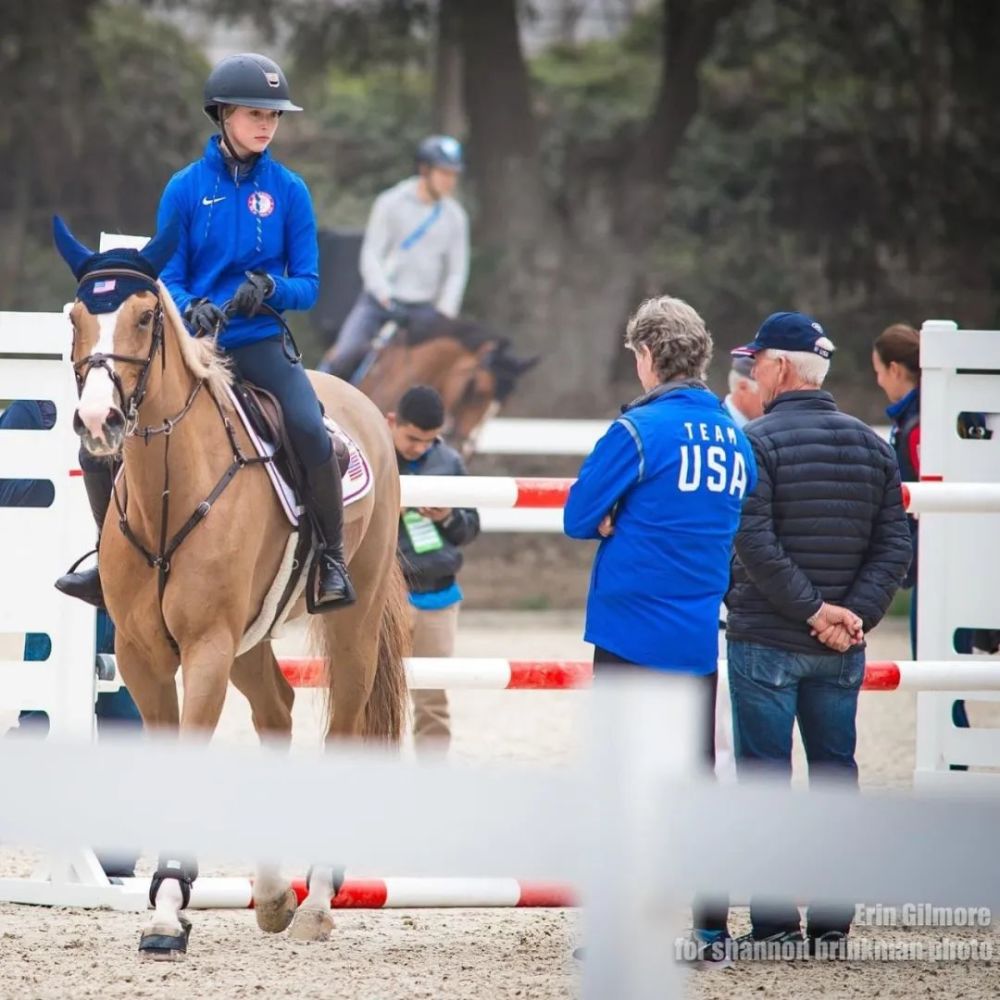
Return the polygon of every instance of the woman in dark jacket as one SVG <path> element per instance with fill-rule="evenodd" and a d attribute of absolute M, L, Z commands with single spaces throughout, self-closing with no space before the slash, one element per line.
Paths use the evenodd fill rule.
<path fill-rule="evenodd" d="M 874 342 L 872 362 L 878 384 L 890 401 L 886 411 L 892 422 L 890 441 L 896 453 L 902 482 L 920 481 L 920 344 L 918 330 L 904 324 L 893 324 L 884 330 Z M 917 657 L 917 577 L 918 523 L 912 515 L 908 517 L 913 544 L 913 559 L 903 587 L 912 588 L 910 611 L 910 639 L 913 658 Z M 953 722 L 957 727 L 968 728 L 969 724 L 964 701 L 953 702 Z M 956 652 L 971 653 L 971 633 L 967 629 L 959 629 L 955 637 Z"/>

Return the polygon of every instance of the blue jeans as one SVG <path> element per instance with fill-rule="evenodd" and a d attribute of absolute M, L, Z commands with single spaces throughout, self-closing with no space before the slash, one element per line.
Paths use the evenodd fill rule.
<path fill-rule="evenodd" d="M 332 354 L 320 369 L 349 381 L 367 354 L 372 342 L 380 329 L 391 317 L 385 308 L 368 291 L 362 291 L 340 330 Z M 401 303 L 409 315 L 411 324 L 431 323 L 438 314 L 432 303 Z"/>
<path fill-rule="evenodd" d="M 843 654 L 803 654 L 732 639 L 728 644 L 728 665 L 733 713 L 734 747 L 739 778 L 762 773 L 791 779 L 792 729 L 797 719 L 809 766 L 810 780 L 823 779 L 858 788 L 858 772 L 855 759 L 857 701 L 864 675 L 865 655 L 862 649 L 853 649 Z M 755 938 L 800 928 L 800 918 L 796 904 L 751 900 L 751 921 Z M 808 932 L 814 936 L 833 930 L 848 931 L 854 906 L 812 906 L 807 914 Z"/>

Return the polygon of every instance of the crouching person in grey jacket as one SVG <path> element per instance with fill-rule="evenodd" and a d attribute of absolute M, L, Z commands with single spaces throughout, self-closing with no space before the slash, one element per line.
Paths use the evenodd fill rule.
<path fill-rule="evenodd" d="M 792 727 L 797 718 L 813 780 L 823 776 L 857 787 L 856 710 L 865 666 L 864 634 L 880 622 L 906 573 L 912 550 L 902 502 L 899 473 L 893 450 L 862 422 L 839 411 L 832 396 L 821 390 L 834 348 L 819 323 L 799 313 L 777 313 L 765 320 L 752 343 L 732 353 L 754 358 L 753 378 L 759 383 L 765 414 L 745 427 L 758 467 L 758 483 L 745 502 L 736 539 L 731 588 L 728 594 L 728 661 L 738 776 L 765 770 L 791 779 Z M 794 903 L 751 903 L 752 940 L 802 941 L 799 910 Z M 849 932 L 853 907 L 810 906 L 806 919 L 809 945 L 820 938 L 829 948 Z"/>

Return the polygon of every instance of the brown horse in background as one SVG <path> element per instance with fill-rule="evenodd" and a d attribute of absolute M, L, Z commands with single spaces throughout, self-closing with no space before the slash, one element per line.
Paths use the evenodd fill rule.
<path fill-rule="evenodd" d="M 406 390 L 416 384 L 430 385 L 441 394 L 447 418 L 445 433 L 450 443 L 468 458 L 474 450 L 476 435 L 489 419 L 497 413 L 515 389 L 521 376 L 538 363 L 539 357 L 521 359 L 511 354 L 509 340 L 494 333 L 479 323 L 468 319 L 453 319 L 439 313 L 431 326 L 410 329 L 400 328 L 380 351 L 358 387 L 385 413 L 393 411 Z"/>
<path fill-rule="evenodd" d="M 232 377 L 213 343 L 190 336 L 166 287 L 159 283 L 126 297 L 115 311 L 94 315 L 79 298 L 72 307 L 73 361 L 81 393 L 76 424 L 86 447 L 92 454 L 124 459 L 116 491 L 132 538 L 120 527 L 117 505 L 111 504 L 101 536 L 99 562 L 106 605 L 117 627 L 116 664 L 148 727 L 206 740 L 217 727 L 230 679 L 250 702 L 254 727 L 263 740 L 290 743 L 294 692 L 280 670 L 267 638 L 239 656 L 240 641 L 257 618 L 282 562 L 292 531 L 262 464 L 241 466 L 170 559 L 167 577 L 140 552 L 136 540 L 150 553 L 160 552 L 211 494 L 234 461 L 235 444 L 245 457 L 255 453 L 226 389 Z M 360 445 L 374 476 L 374 488 L 345 511 L 344 546 L 358 597 L 356 605 L 311 619 L 311 633 L 329 667 L 327 740 L 358 739 L 394 744 L 400 739 L 405 716 L 406 591 L 396 554 L 400 486 L 393 444 L 383 415 L 359 390 L 329 375 L 309 375 L 327 413 Z M 320 940 L 329 935 L 333 868 L 315 868 L 308 896 L 296 913 L 296 895 L 274 869 L 261 871 L 253 886 L 258 923 L 269 932 L 287 928 L 299 940 Z M 176 957 L 185 950 L 190 924 L 183 916 L 182 883 L 173 877 L 161 882 L 143 941 L 174 941 L 159 957 Z M 58 235 L 57 244 L 76 274 L 94 271 L 89 249 Z M 170 253 L 157 235 L 142 254 L 158 271 Z M 120 263 L 103 265 L 102 275 L 128 275 Z M 182 808 L 182 798 L 167 793 L 164 808 Z M 178 703 L 175 675 L 182 672 L 183 706 Z M 289 618 L 305 613 L 301 598 Z M 169 509 L 162 501 L 169 480 Z"/>

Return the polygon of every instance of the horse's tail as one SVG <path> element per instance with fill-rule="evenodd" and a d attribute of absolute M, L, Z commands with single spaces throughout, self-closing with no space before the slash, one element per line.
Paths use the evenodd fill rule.
<path fill-rule="evenodd" d="M 376 669 L 372 690 L 365 709 L 363 736 L 364 740 L 397 744 L 401 740 L 407 715 L 408 691 L 405 673 L 404 659 L 409 650 L 409 628 L 406 586 L 398 558 L 393 558 L 392 567 L 385 584 L 387 597 L 380 619 Z"/>

